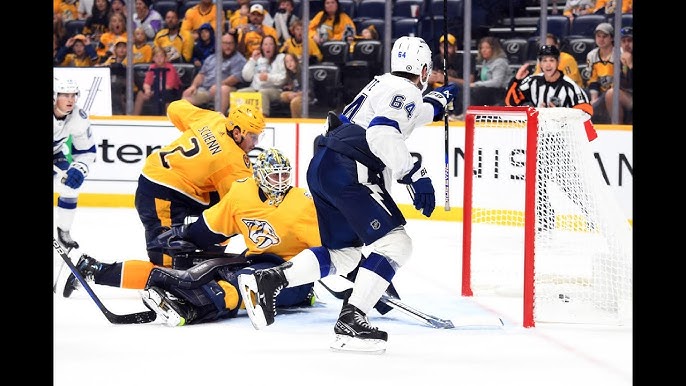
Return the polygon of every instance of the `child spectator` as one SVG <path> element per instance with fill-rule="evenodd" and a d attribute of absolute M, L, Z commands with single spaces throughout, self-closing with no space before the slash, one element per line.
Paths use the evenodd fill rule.
<path fill-rule="evenodd" d="M 286 81 L 282 88 L 280 98 L 282 102 L 289 105 L 292 118 L 298 118 L 302 117 L 302 93 L 301 80 L 302 72 L 299 60 L 296 55 L 289 53 L 284 55 L 284 63 L 286 70 Z"/>
<path fill-rule="evenodd" d="M 301 63 L 303 59 L 303 41 L 304 33 L 303 22 L 300 20 L 296 20 L 291 27 L 291 38 L 287 39 L 281 47 L 280 53 L 291 53 L 295 55 Z M 323 55 L 318 45 L 311 36 L 308 43 L 309 59 L 309 64 L 313 64 L 321 62 L 323 59 Z"/>
<path fill-rule="evenodd" d="M 379 35 L 374 25 L 370 25 L 361 31 L 360 35 L 348 36 L 347 40 L 349 44 L 349 52 L 352 53 L 354 52 L 355 42 L 362 40 L 379 40 Z"/>
<path fill-rule="evenodd" d="M 172 63 L 168 62 L 166 53 L 163 48 L 156 46 L 153 49 L 153 62 L 146 73 L 142 88 L 137 94 L 135 99 L 133 115 L 141 115 L 145 103 L 155 96 L 159 104 L 164 103 L 164 111 L 157 111 L 159 115 L 164 115 L 169 104 L 173 101 L 180 99 L 181 95 L 181 80 L 177 72 Z M 163 87 L 160 85 L 163 80 L 165 82 Z"/>
<path fill-rule="evenodd" d="M 215 54 L 215 35 L 214 30 L 209 23 L 204 23 L 199 29 L 199 38 L 195 43 L 193 48 L 192 63 L 199 69 L 207 56 Z"/>
<path fill-rule="evenodd" d="M 134 30 L 133 35 L 134 39 L 132 52 L 133 56 L 133 64 L 144 63 L 149 63 L 152 61 L 153 53 L 152 45 L 148 43 L 147 36 L 144 31 L 143 27 L 138 27 Z"/>
<path fill-rule="evenodd" d="M 98 58 L 97 54 L 92 46 L 89 38 L 82 34 L 78 34 L 68 39 L 66 45 L 59 48 L 55 59 L 58 66 L 67 67 L 89 67 L 94 66 L 97 62 Z"/>

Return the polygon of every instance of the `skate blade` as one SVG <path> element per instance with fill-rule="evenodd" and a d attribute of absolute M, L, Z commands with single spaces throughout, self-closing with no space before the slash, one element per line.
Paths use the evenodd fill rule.
<path fill-rule="evenodd" d="M 167 309 L 160 306 L 162 300 L 157 292 L 144 290 L 145 291 L 141 291 L 142 298 L 147 307 L 155 311 L 159 319 L 161 319 L 165 325 L 172 327 L 183 326 L 185 323 L 185 319 L 178 314 L 172 309 Z"/>
<path fill-rule="evenodd" d="M 352 337 L 345 335 L 337 335 L 334 341 L 330 346 L 331 350 L 338 352 L 347 352 L 367 354 L 374 354 L 379 355 L 385 353 L 387 341 L 376 339 L 361 339 Z"/>
<path fill-rule="evenodd" d="M 250 275 L 239 275 L 238 278 L 239 290 L 241 294 L 246 311 L 254 328 L 258 330 L 267 326 L 267 322 L 262 307 L 258 305 L 255 299 L 257 293 L 250 288 L 257 288 L 257 285 L 254 276 Z"/>

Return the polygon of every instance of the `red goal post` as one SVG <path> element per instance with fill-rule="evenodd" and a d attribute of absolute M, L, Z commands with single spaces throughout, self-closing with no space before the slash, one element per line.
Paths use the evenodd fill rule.
<path fill-rule="evenodd" d="M 462 266 L 462 296 L 509 296 L 522 298 L 524 327 L 534 327 L 536 322 L 627 324 L 632 322 L 632 241 L 631 226 L 610 189 L 602 177 L 587 137 L 588 115 L 581 110 L 567 108 L 498 107 L 470 106 L 465 116 L 464 184 Z"/>

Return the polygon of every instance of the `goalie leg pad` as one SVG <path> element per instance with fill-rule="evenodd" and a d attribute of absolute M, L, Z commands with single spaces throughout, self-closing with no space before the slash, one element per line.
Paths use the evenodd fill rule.
<path fill-rule="evenodd" d="M 147 287 L 157 286 L 165 289 L 174 287 L 188 289 L 192 289 L 197 288 L 205 284 L 214 279 L 217 270 L 228 265 L 239 264 L 245 264 L 245 260 L 238 260 L 234 258 L 217 258 L 207 260 L 186 270 L 179 270 L 163 267 L 156 267 L 152 270 L 148 279 Z"/>

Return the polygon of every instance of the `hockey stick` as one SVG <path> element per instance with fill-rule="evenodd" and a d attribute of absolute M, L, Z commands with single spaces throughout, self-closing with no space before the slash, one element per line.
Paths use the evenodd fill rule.
<path fill-rule="evenodd" d="M 94 293 L 92 289 L 75 266 L 59 242 L 53 237 L 53 245 L 55 249 L 90 296 L 108 320 L 114 324 L 133 324 L 148 323 L 154 321 L 157 316 L 156 312 L 151 310 L 128 314 L 121 315 L 115 314 L 108 310 Z"/>
<path fill-rule="evenodd" d="M 439 318 L 425 313 L 415 309 L 405 304 L 398 299 L 392 297 L 387 294 L 383 294 L 380 301 L 389 306 L 414 318 L 427 324 L 432 327 L 440 329 L 451 329 L 455 328 L 454 324 L 449 320 Z M 333 275 L 323 278 L 318 281 L 322 286 L 336 298 L 341 299 L 345 298 L 345 291 L 352 288 L 353 283 L 346 278 L 340 275 Z"/>
<path fill-rule="evenodd" d="M 445 211 L 450 211 L 449 179 L 450 175 L 449 162 L 449 132 L 448 105 L 446 105 L 444 112 L 444 162 L 445 168 L 444 172 L 445 190 L 445 205 L 444 207 Z M 443 33 L 444 37 L 443 44 L 443 63 L 444 85 L 448 85 L 449 82 L 447 70 L 448 40 L 448 36 L 447 27 L 448 23 L 447 16 L 447 0 L 443 0 Z"/>
<path fill-rule="evenodd" d="M 58 273 L 56 277 L 55 276 L 55 281 L 53 287 L 53 293 L 56 293 L 56 287 L 60 277 L 63 271 L 65 266 L 65 262 L 63 261 L 62 261 L 58 270 Z M 53 165 L 53 169 L 60 177 L 61 175 L 60 179 L 63 183 L 66 177 L 65 172 L 54 164 Z M 66 251 L 67 256 L 70 252 L 72 248 L 70 248 Z"/>

